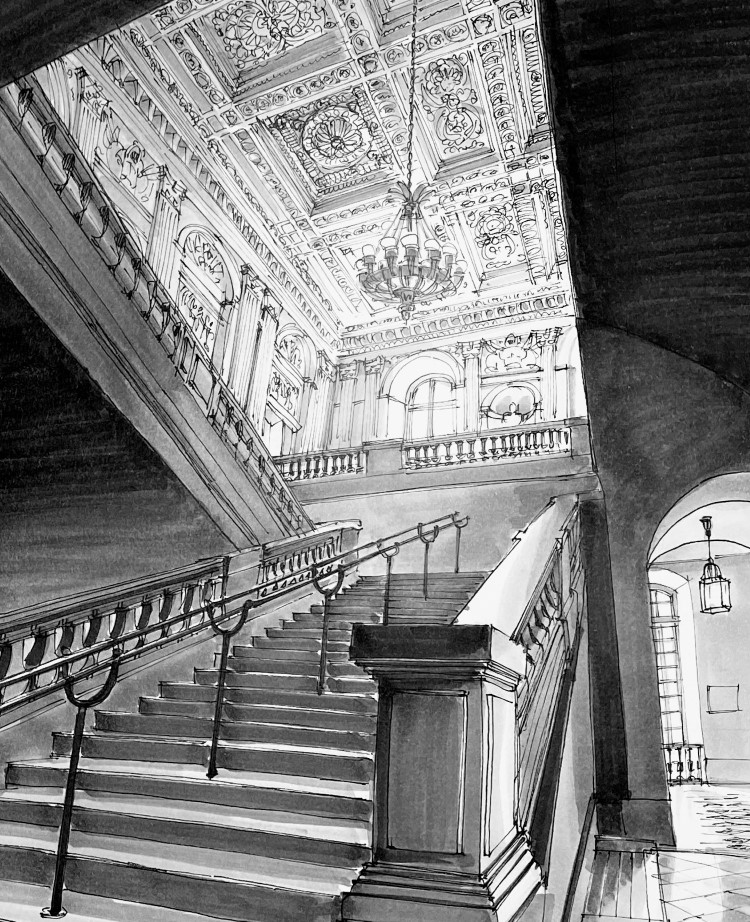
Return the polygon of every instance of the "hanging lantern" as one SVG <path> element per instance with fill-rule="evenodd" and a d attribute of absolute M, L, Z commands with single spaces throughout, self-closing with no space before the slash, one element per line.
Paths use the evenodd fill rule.
<path fill-rule="evenodd" d="M 711 549 L 712 517 L 705 516 L 700 519 L 703 526 L 708 545 L 708 558 L 703 570 L 703 574 L 699 581 L 700 612 L 713 614 L 721 612 L 727 612 L 731 610 L 730 590 L 730 581 L 723 576 L 720 569 L 711 556 Z"/>

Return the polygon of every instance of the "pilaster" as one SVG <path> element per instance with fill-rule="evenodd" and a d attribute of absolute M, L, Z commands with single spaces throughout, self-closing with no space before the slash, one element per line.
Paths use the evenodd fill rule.
<path fill-rule="evenodd" d="M 169 294 L 176 300 L 178 292 L 179 270 L 179 252 L 177 244 L 177 236 L 182 203 L 186 196 L 187 189 L 180 181 L 172 179 L 166 166 L 162 164 L 159 169 L 157 190 L 153 215 L 146 250 L 146 260 Z"/>
<path fill-rule="evenodd" d="M 464 394 L 464 413 L 463 426 L 465 432 L 475 432 L 479 430 L 480 424 L 480 364 L 481 342 L 460 343 L 461 353 L 464 364 L 465 381 Z"/>
<path fill-rule="evenodd" d="M 99 143 L 102 126 L 102 117 L 107 101 L 102 92 L 101 87 L 91 78 L 83 67 L 78 67 L 75 72 L 75 91 L 76 103 L 73 114 L 72 133 L 76 140 L 84 160 L 88 163 L 93 165 L 96 148 Z"/>
<path fill-rule="evenodd" d="M 225 366 L 228 365 L 228 380 L 230 387 L 241 406 L 247 407 L 251 382 L 260 346 L 260 307 L 262 290 L 257 276 L 250 266 L 246 264 L 241 267 L 241 289 L 236 310 L 232 311 L 231 354 L 225 357 Z"/>

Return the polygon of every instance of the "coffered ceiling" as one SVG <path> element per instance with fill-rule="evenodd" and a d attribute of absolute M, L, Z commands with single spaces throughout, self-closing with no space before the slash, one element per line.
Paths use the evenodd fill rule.
<path fill-rule="evenodd" d="M 411 5 L 381 0 L 178 0 L 124 28 L 115 40 L 144 75 L 165 107 L 180 107 L 202 139 L 220 151 L 224 164 L 259 196 L 281 235 L 337 308 L 343 326 L 399 322 L 396 310 L 370 302 L 358 289 L 355 266 L 364 243 L 376 244 L 395 211 L 390 189 L 405 175 L 408 114 Z M 465 286 L 442 308 L 568 292 L 566 245 L 549 126 L 548 100 L 534 8 L 530 0 L 421 0 L 418 18 L 414 178 L 431 184 L 425 212 L 437 239 L 453 242 L 469 265 Z"/>

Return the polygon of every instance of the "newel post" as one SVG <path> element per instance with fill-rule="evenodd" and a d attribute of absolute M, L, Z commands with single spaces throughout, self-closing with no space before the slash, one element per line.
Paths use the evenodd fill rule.
<path fill-rule="evenodd" d="M 366 866 L 342 904 L 346 922 L 422 922 L 508 922 L 533 894 L 542 879 L 524 837 L 515 825 L 516 749 L 515 700 L 517 687 L 525 668 L 523 650 L 488 625 L 357 625 L 352 636 L 351 658 L 372 674 L 379 682 L 373 862 Z"/>

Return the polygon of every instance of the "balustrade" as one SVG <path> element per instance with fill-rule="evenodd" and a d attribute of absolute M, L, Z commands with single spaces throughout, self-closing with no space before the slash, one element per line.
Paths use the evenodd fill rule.
<path fill-rule="evenodd" d="M 555 454 L 571 453 L 571 431 L 569 427 L 544 425 L 527 427 L 515 430 L 499 430 L 485 433 L 460 435 L 408 442 L 404 444 L 402 451 L 402 466 L 408 470 L 416 470 L 480 462 L 495 462 L 509 459 L 539 457 Z"/>
<path fill-rule="evenodd" d="M 678 744 L 664 744 L 663 748 L 668 784 L 673 785 L 688 783 L 704 783 L 704 760 L 702 744 L 688 743 Z"/>
<path fill-rule="evenodd" d="M 353 449 L 325 452 L 300 456 L 281 458 L 276 459 L 277 466 L 286 482 L 297 482 L 328 477 L 366 473 L 366 453 L 360 448 Z"/>
<path fill-rule="evenodd" d="M 275 476 L 272 459 L 246 414 L 234 397 L 195 331 L 189 318 L 185 317 L 126 230 L 116 210 L 102 190 L 90 166 L 82 157 L 75 143 L 32 77 L 0 89 L 0 103 L 15 123 L 17 130 L 39 163 L 60 198 L 100 255 L 125 295 L 139 313 L 221 439 L 233 453 L 236 461 L 258 488 L 285 527 L 298 532 L 313 525 L 282 479 Z"/>

